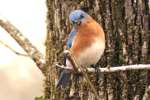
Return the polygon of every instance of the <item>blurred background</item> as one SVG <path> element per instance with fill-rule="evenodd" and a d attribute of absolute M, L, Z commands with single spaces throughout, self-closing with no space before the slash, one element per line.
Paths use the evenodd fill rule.
<path fill-rule="evenodd" d="M 30 58 L 17 55 L 7 48 L 2 44 L 0 44 L 0 100 L 33 100 L 37 96 L 41 96 L 43 91 L 42 89 L 43 87 L 43 80 L 44 78 L 39 70 L 34 63 Z M 46 22 L 45 24 L 46 16 L 46 9 L 45 0 L 0 0 L 0 16 L 2 16 L 9 20 L 12 24 L 16 26 L 33 44 L 34 45 L 44 54 L 45 53 L 45 49 L 44 45 L 46 34 Z M 10 37 L 8 33 L 6 33 L 0 26 L 0 41 L 2 41 L 18 52 L 25 54 L 25 53 L 21 47 Z"/>

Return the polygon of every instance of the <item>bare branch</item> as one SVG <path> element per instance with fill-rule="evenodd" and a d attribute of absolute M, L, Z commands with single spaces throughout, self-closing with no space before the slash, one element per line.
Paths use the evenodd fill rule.
<path fill-rule="evenodd" d="M 18 55 L 29 57 L 29 55 L 20 53 L 16 51 L 8 45 L 2 41 L 0 40 L 1 45 L 2 44 L 13 52 Z"/>
<path fill-rule="evenodd" d="M 43 56 L 37 48 L 31 44 L 31 42 L 24 36 L 23 35 L 15 26 L 10 23 L 7 19 L 0 17 L 0 26 L 8 32 L 11 37 L 15 40 L 16 40 L 16 41 L 25 51 L 29 56 L 36 64 L 39 69 L 43 72 L 44 68 L 43 69 L 44 63 L 44 58 Z"/>
<path fill-rule="evenodd" d="M 122 71 L 135 70 L 150 70 L 150 64 L 138 64 L 136 65 L 132 65 L 120 66 L 116 67 L 104 68 L 99 68 L 99 72 L 106 73 L 118 72 Z M 73 69 L 69 67 L 65 67 L 64 65 L 60 65 L 56 64 L 56 68 L 57 67 L 64 69 L 73 70 Z M 89 68 L 91 67 L 87 68 L 87 69 L 89 73 L 94 73 L 95 71 L 95 69 L 93 68 Z M 79 72 L 81 72 L 80 69 Z"/>
<path fill-rule="evenodd" d="M 99 100 L 99 96 L 96 90 L 96 89 L 90 80 L 88 75 L 87 72 L 87 68 L 85 66 L 81 66 L 77 64 L 79 63 L 76 63 L 76 61 L 73 55 L 69 52 L 65 52 L 67 55 L 68 60 L 70 61 L 72 65 L 74 70 L 72 71 L 78 72 L 80 69 L 80 71 L 83 75 L 87 82 L 91 88 L 91 89 L 95 96 L 97 100 Z"/>

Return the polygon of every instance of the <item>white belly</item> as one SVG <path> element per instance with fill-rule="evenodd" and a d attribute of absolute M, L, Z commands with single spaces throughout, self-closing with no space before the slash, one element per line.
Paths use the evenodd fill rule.
<path fill-rule="evenodd" d="M 81 53 L 80 54 L 78 57 L 77 59 L 76 57 L 76 62 L 80 65 L 82 65 L 85 66 L 83 65 L 88 66 L 94 64 L 96 64 L 98 62 L 102 55 L 104 51 L 105 47 L 105 43 L 98 41 L 97 42 L 93 44 L 88 48 L 86 49 Z"/>

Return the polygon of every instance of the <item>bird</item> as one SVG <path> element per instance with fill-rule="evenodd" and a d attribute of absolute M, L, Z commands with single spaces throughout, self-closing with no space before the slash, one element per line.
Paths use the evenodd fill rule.
<path fill-rule="evenodd" d="M 105 34 L 103 29 L 101 25 L 95 20 L 87 13 L 82 10 L 78 9 L 76 10 L 71 11 L 70 16 L 69 14 L 69 19 L 70 21 L 73 25 L 73 27 L 70 33 L 69 34 L 66 44 L 69 49 L 69 51 L 73 56 L 76 63 L 80 66 L 86 66 L 95 65 L 99 60 L 103 54 L 105 49 Z M 57 84 L 56 87 L 59 88 L 65 88 L 68 86 L 69 82 L 71 79 L 71 71 L 67 70 L 69 69 L 64 69 L 61 73 Z M 66 57 L 65 66 L 70 67 L 72 67 L 72 65 L 70 61 L 69 61 Z"/>

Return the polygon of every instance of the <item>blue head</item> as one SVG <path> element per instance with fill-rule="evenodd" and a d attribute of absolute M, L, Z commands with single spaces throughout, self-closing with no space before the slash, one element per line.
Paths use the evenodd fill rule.
<path fill-rule="evenodd" d="M 84 20 L 88 15 L 88 14 L 81 10 L 75 10 L 71 12 L 69 16 L 70 21 L 75 24 L 79 24 L 83 22 Z"/>

